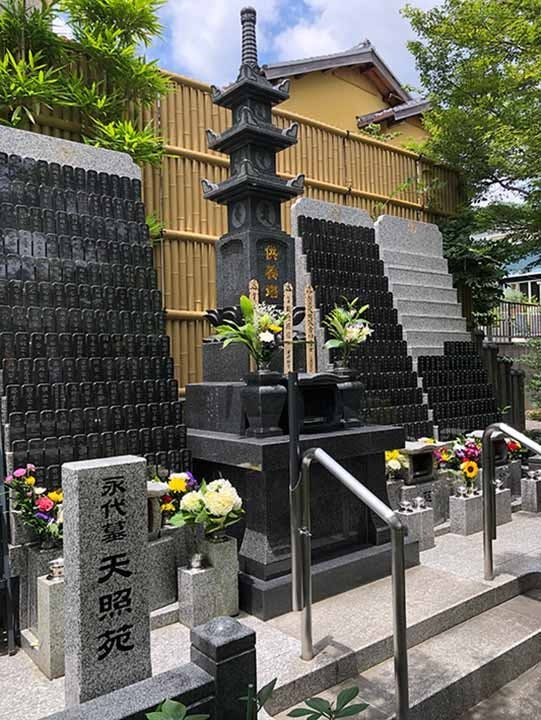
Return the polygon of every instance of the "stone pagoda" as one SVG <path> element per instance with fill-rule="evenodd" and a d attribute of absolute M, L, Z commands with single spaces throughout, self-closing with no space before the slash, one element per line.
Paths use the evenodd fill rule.
<path fill-rule="evenodd" d="M 213 103 L 232 110 L 233 125 L 220 135 L 211 130 L 207 130 L 208 148 L 230 155 L 230 178 L 218 184 L 202 179 L 204 198 L 228 206 L 228 232 L 217 242 L 217 298 L 219 307 L 237 306 L 240 295 L 247 292 L 249 281 L 255 278 L 259 283 L 261 301 L 281 305 L 283 283 L 294 282 L 295 255 L 294 240 L 281 229 L 281 204 L 303 192 L 304 175 L 289 179 L 280 178 L 276 171 L 276 153 L 296 143 L 298 130 L 297 122 L 283 129 L 272 124 L 272 107 L 288 99 L 289 81 L 283 81 L 275 87 L 266 78 L 258 63 L 256 37 L 256 12 L 252 7 L 241 10 L 242 36 L 242 59 L 237 80 L 223 89 L 212 88 Z"/>

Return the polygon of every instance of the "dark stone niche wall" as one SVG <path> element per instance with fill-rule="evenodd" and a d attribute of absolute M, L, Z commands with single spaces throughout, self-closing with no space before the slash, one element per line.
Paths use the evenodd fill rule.
<path fill-rule="evenodd" d="M 141 194 L 141 180 L 114 174 L 0 153 L 0 305 L 1 409 L 8 471 L 30 462 L 37 466 L 39 482 L 51 486 L 59 483 L 62 462 L 127 454 L 143 455 L 151 463 L 176 471 L 187 468 L 190 461 L 168 338 L 164 333 L 164 315 Z"/>
<path fill-rule="evenodd" d="M 366 388 L 367 400 L 367 420 L 370 424 L 389 425 L 403 425 L 409 440 L 432 435 L 433 429 L 413 365 L 393 303 L 393 297 L 389 289 L 373 228 L 336 222 L 329 220 L 298 215 L 298 233 L 302 240 L 302 251 L 306 256 L 306 267 L 316 292 L 316 301 L 322 320 L 344 296 L 349 300 L 359 296 L 361 304 L 370 304 L 365 316 L 372 324 L 374 334 L 352 354 L 350 365 L 359 371 L 359 378 Z M 337 358 L 331 350 L 331 361 Z"/>

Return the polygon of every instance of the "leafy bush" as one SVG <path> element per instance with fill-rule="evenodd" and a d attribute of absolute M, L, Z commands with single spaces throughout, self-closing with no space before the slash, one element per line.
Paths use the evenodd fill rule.
<path fill-rule="evenodd" d="M 521 362 L 530 369 L 531 373 L 528 380 L 528 388 L 535 403 L 541 407 L 541 340 L 537 339 L 532 339 L 528 341 L 529 353 L 521 357 Z"/>
<path fill-rule="evenodd" d="M 168 89 L 169 82 L 159 69 L 155 61 L 148 61 L 139 52 L 139 46 L 148 46 L 161 31 L 157 11 L 163 3 L 158 0 L 42 0 L 42 6 L 27 10 L 25 0 L 6 0 L 0 7 L 0 121 L 14 126 L 31 128 L 45 108 L 50 113 L 66 108 L 76 108 L 84 142 L 129 153 L 137 163 L 159 164 L 163 153 L 163 140 L 156 136 L 151 126 L 141 126 L 133 119 L 134 109 L 150 108 Z M 54 21 L 66 19 L 73 40 L 61 39 L 52 29 Z"/>
<path fill-rule="evenodd" d="M 168 699 L 159 705 L 155 711 L 146 714 L 147 720 L 209 720 L 210 715 L 206 714 L 187 715 L 188 710 L 184 704 Z"/>

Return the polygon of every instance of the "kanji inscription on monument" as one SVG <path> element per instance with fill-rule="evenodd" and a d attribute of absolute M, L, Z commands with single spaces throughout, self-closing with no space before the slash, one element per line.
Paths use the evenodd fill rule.
<path fill-rule="evenodd" d="M 132 456 L 119 457 L 71 463 L 63 465 L 64 519 L 66 664 L 65 683 L 66 706 L 73 706 L 151 676 L 149 613 L 146 579 L 146 546 L 148 533 L 146 515 L 146 460 Z"/>

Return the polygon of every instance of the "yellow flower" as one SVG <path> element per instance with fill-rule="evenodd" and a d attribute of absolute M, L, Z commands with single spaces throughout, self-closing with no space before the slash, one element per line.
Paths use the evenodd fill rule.
<path fill-rule="evenodd" d="M 186 491 L 187 487 L 187 476 L 183 473 L 178 473 L 176 474 L 170 474 L 169 479 L 168 486 L 172 492 L 177 492 L 182 493 Z"/>
<path fill-rule="evenodd" d="M 449 452 L 445 450 L 442 450 L 440 453 L 441 460 L 445 462 L 447 462 L 450 458 L 451 457 Z"/>
<path fill-rule="evenodd" d="M 461 464 L 460 467 L 464 474 L 467 478 L 471 479 L 475 478 L 478 474 L 479 470 L 477 463 L 473 461 L 466 461 Z"/>
<path fill-rule="evenodd" d="M 63 493 L 61 489 L 55 491 L 51 491 L 48 495 L 49 499 L 53 501 L 55 504 L 62 503 L 63 501 Z"/>
<path fill-rule="evenodd" d="M 31 476 L 28 476 L 25 481 L 27 485 L 34 486 L 36 482 L 36 481 L 35 477 Z"/>
<path fill-rule="evenodd" d="M 398 460 L 400 455 L 400 452 L 397 448 L 396 450 L 388 451 L 385 452 L 385 458 L 386 462 L 388 462 L 392 460 Z"/>
<path fill-rule="evenodd" d="M 281 332 L 282 330 L 282 328 L 281 327 L 277 325 L 271 324 L 268 329 L 275 333 L 276 334 Z"/>
<path fill-rule="evenodd" d="M 175 511 L 175 507 L 173 503 L 165 503 L 161 505 L 161 511 L 165 513 L 173 512 Z"/>

